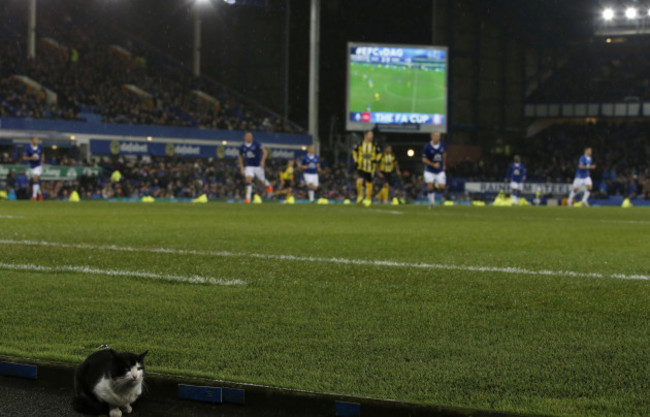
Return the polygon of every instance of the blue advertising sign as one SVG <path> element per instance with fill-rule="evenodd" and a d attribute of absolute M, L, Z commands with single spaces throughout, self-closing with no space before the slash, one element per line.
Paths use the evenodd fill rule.
<path fill-rule="evenodd" d="M 238 146 L 234 145 L 213 145 L 191 144 L 166 142 L 148 142 L 134 141 L 90 139 L 90 150 L 91 154 L 100 155 L 139 155 L 162 156 L 175 156 L 193 158 L 211 158 L 228 159 L 237 158 L 238 154 Z M 269 157 L 280 159 L 293 159 L 305 152 L 298 149 L 290 149 L 270 147 L 265 147 L 269 152 Z"/>
<path fill-rule="evenodd" d="M 352 112 L 350 115 L 350 121 L 361 123 L 392 124 L 399 125 L 407 124 L 426 125 L 437 125 L 442 126 L 445 122 L 445 116 L 440 114 L 405 113 L 381 112 Z"/>

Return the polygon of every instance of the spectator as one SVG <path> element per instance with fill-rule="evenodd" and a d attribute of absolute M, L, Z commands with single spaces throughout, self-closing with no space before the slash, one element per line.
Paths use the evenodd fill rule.
<path fill-rule="evenodd" d="M 5 190 L 8 192 L 12 190 L 15 192 L 16 188 L 16 178 L 14 170 L 10 170 L 6 178 L 5 183 L 6 185 Z"/>
<path fill-rule="evenodd" d="M 16 189 L 15 187 L 17 199 L 22 200 L 27 200 L 29 197 L 29 180 L 25 173 L 25 169 L 20 169 L 19 174 L 16 179 Z"/>

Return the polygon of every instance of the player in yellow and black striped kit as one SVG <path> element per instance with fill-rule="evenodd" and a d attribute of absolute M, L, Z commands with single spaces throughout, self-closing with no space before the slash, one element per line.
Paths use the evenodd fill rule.
<path fill-rule="evenodd" d="M 284 171 L 281 171 L 279 175 L 281 184 L 281 189 L 276 194 L 286 194 L 286 199 L 289 200 L 292 195 L 292 190 L 294 183 L 294 166 L 295 162 L 291 159 L 287 161 L 287 165 Z"/>
<path fill-rule="evenodd" d="M 379 163 L 381 159 L 381 148 L 373 142 L 374 135 L 372 130 L 364 131 L 364 138 L 362 142 L 356 145 L 353 151 L 353 157 L 356 165 L 358 177 L 356 185 L 357 189 L 357 204 L 361 204 L 363 200 L 363 195 L 364 181 L 366 186 L 365 195 L 365 199 L 371 203 L 373 188 L 373 174 L 377 171 Z"/>
<path fill-rule="evenodd" d="M 392 152 L 392 147 L 388 145 L 381 156 L 378 173 L 380 178 L 383 182 L 383 186 L 381 190 L 378 194 L 378 199 L 384 203 L 387 203 L 390 195 L 390 188 L 394 175 L 401 176 L 398 163 L 395 156 Z"/>

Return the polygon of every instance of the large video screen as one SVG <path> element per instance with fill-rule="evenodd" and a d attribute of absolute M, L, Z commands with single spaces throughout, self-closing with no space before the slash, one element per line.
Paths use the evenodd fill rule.
<path fill-rule="evenodd" d="M 447 48 L 436 46 L 416 46 L 358 43 L 348 43 L 348 78 L 346 126 L 347 130 L 364 130 L 377 126 L 384 131 L 425 132 L 439 131 L 444 133 L 447 129 Z"/>

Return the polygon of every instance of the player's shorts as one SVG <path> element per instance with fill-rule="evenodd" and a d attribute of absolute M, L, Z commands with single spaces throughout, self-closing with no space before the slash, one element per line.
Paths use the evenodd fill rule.
<path fill-rule="evenodd" d="M 424 177 L 425 183 L 429 184 L 432 183 L 440 185 L 446 185 L 446 175 L 444 171 L 441 172 L 436 174 L 428 171 L 424 171 Z"/>
<path fill-rule="evenodd" d="M 309 174 L 305 173 L 304 175 L 304 179 L 305 183 L 307 186 L 312 185 L 316 187 L 320 186 L 319 185 L 319 179 L 318 174 Z"/>
<path fill-rule="evenodd" d="M 385 183 L 389 183 L 387 184 L 392 185 L 393 176 L 393 172 L 382 172 L 383 176 L 383 182 Z"/>
<path fill-rule="evenodd" d="M 573 189 L 579 189 L 585 187 L 591 187 L 592 185 L 592 181 L 590 177 L 585 177 L 587 178 L 575 178 L 573 184 Z"/>
<path fill-rule="evenodd" d="M 256 178 L 260 180 L 261 181 L 265 181 L 265 176 L 264 169 L 258 166 L 246 166 L 244 176 L 247 178 Z"/>
<path fill-rule="evenodd" d="M 511 191 L 518 190 L 516 191 L 521 191 L 523 188 L 523 183 L 521 182 L 516 182 L 512 181 L 510 184 L 510 187 Z"/>
<path fill-rule="evenodd" d="M 39 166 L 32 168 L 29 169 L 30 172 L 32 176 L 41 176 L 42 174 L 42 169 L 43 169 L 42 165 L 39 165 Z"/>
<path fill-rule="evenodd" d="M 372 182 L 373 180 L 373 175 L 372 173 L 360 170 L 357 170 L 359 177 L 363 178 L 365 182 Z"/>

